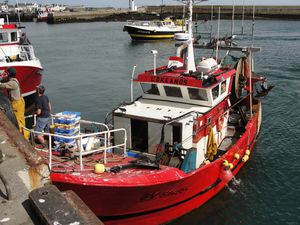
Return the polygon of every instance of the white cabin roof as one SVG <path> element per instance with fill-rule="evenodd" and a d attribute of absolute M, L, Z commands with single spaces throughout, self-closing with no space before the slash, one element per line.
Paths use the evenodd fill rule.
<path fill-rule="evenodd" d="M 167 121 L 171 119 L 176 118 L 183 115 L 193 111 L 203 114 L 207 112 L 212 108 L 208 107 L 174 102 L 166 101 L 162 101 L 147 99 L 139 99 L 139 100 L 134 102 L 134 103 L 129 105 L 121 106 L 113 112 L 124 114 L 124 116 L 136 117 L 143 118 L 148 118 L 156 120 L 165 120 Z"/>

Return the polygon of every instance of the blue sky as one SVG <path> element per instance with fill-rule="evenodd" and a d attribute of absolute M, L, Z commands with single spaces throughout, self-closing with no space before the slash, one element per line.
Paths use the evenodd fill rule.
<path fill-rule="evenodd" d="M 17 2 L 36 2 L 42 4 L 47 4 L 56 3 L 70 5 L 80 5 L 96 7 L 109 7 L 107 6 L 124 8 L 128 7 L 128 0 L 38 0 L 34 1 L 30 0 L 20 0 Z M 248 4 L 252 5 L 254 1 L 254 5 L 300 5 L 300 0 L 214 0 L 210 0 L 201 4 L 205 5 L 220 4 L 229 4 L 231 5 L 234 1 L 236 5 L 242 5 L 244 1 Z M 178 2 L 171 0 L 135 0 L 135 3 L 138 7 L 146 5 L 159 5 L 163 2 L 165 4 L 171 5 L 178 4 Z M 10 0 L 11 1 L 8 2 L 12 4 L 18 0 Z"/>

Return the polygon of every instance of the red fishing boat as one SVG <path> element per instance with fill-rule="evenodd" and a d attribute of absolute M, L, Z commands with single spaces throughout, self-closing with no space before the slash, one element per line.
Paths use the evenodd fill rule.
<path fill-rule="evenodd" d="M 49 13 L 48 9 L 47 11 L 42 11 L 38 12 L 36 16 L 33 18 L 33 22 L 47 22 L 49 14 Z"/>
<path fill-rule="evenodd" d="M 17 75 L 16 76 L 20 84 L 21 90 L 25 100 L 27 106 L 29 106 L 33 101 L 37 85 L 41 84 L 42 77 L 41 72 L 43 69 L 39 60 L 35 55 L 33 47 L 30 43 L 26 37 L 26 35 L 21 29 L 25 27 L 21 27 L 16 24 L 4 23 L 4 19 L 0 19 L 0 49 L 1 47 L 0 56 L 0 76 L 6 76 L 5 72 L 7 68 L 11 67 L 15 67 L 17 71 Z"/>
<path fill-rule="evenodd" d="M 261 100 L 255 96 L 254 86 L 262 83 L 266 79 L 255 74 L 252 69 L 253 53 L 261 49 L 256 47 L 242 47 L 222 44 L 216 41 L 218 51 L 228 50 L 220 62 L 220 55 L 216 55 L 217 60 L 213 58 L 201 58 L 200 63 L 195 63 L 192 30 L 192 13 L 190 13 L 189 24 L 189 40 L 177 50 L 177 55 L 169 58 L 168 65 L 152 69 L 138 75 L 133 81 L 141 87 L 142 95 L 134 101 L 121 105 L 112 111 L 106 122 L 112 121 L 113 128 L 109 125 L 74 119 L 72 115 L 69 119 L 74 121 L 67 123 L 68 117 L 59 118 L 65 114 L 57 115 L 59 120 L 56 125 L 58 133 L 48 134 L 50 138 L 49 164 L 51 181 L 61 190 L 73 190 L 105 224 L 161 224 L 176 218 L 200 206 L 214 196 L 229 183 L 249 158 L 259 133 L 262 115 Z M 199 48 L 215 48 L 214 42 L 204 45 L 194 45 Z M 53 144 L 60 147 L 55 148 L 64 158 L 54 155 Z M 229 54 L 235 51 L 241 53 L 239 57 Z M 192 1 L 189 1 L 188 9 L 192 12 Z M 155 59 L 157 52 L 152 50 Z M 52 142 L 53 138 L 60 143 Z M 88 130 L 87 125 L 93 125 Z"/>

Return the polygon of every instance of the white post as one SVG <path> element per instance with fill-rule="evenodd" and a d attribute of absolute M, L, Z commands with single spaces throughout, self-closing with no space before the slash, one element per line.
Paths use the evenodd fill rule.
<path fill-rule="evenodd" d="M 48 148 L 49 154 L 49 168 L 51 171 L 52 167 L 52 143 L 51 134 L 49 137 L 49 144 Z"/>
<path fill-rule="evenodd" d="M 107 131 L 104 136 L 105 140 L 104 141 L 104 164 L 106 164 L 107 163 L 106 156 L 108 144 L 107 135 Z"/>
<path fill-rule="evenodd" d="M 133 79 L 136 67 L 138 66 L 136 65 L 134 65 L 131 77 L 131 103 L 133 100 Z"/>
<path fill-rule="evenodd" d="M 158 52 L 157 50 L 151 50 L 152 55 L 153 53 L 154 61 L 154 67 L 153 65 L 154 69 L 153 67 L 154 71 L 154 76 L 156 76 L 156 56 Z"/>
<path fill-rule="evenodd" d="M 188 27 L 188 32 L 189 36 L 187 52 L 187 64 L 186 62 L 187 69 L 186 67 L 187 71 L 185 72 L 189 73 L 189 71 L 193 71 L 194 72 L 196 70 L 194 57 L 193 40 L 192 23 L 193 5 L 193 4 L 192 0 L 190 0 L 189 3 L 189 10 Z"/>

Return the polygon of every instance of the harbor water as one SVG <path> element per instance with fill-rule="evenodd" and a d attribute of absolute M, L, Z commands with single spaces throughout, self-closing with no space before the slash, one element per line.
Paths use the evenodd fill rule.
<path fill-rule="evenodd" d="M 236 182 L 232 183 L 207 203 L 190 213 L 170 223 L 174 225 L 213 224 L 241 224 L 245 225 L 260 224 L 300 224 L 300 202 L 299 187 L 300 155 L 299 151 L 300 127 L 300 22 L 272 20 L 264 21 L 256 20 L 255 25 L 255 33 L 254 44 L 263 48 L 262 52 L 255 54 L 255 69 L 257 73 L 268 77 L 268 82 L 276 86 L 269 95 L 263 99 L 263 121 L 260 135 L 250 159 L 236 177 Z M 27 33 L 44 68 L 44 75 L 43 82 L 46 87 L 46 93 L 52 102 L 54 112 L 67 111 L 80 111 L 84 119 L 93 120 L 103 122 L 106 114 L 120 103 L 126 101 L 130 101 L 130 79 L 133 66 L 137 65 L 136 73 L 153 68 L 153 57 L 151 50 L 158 50 L 157 61 L 158 66 L 166 65 L 168 56 L 176 54 L 173 41 L 133 43 L 127 33 L 122 31 L 124 22 L 96 22 L 90 23 L 51 25 L 43 23 L 24 23 Z M 221 28 L 221 33 L 230 29 L 230 21 L 224 21 Z M 206 32 L 210 30 L 209 25 L 204 24 L 198 29 Z M 236 33 L 240 32 L 240 21 L 236 21 Z M 139 89 L 134 85 L 134 93 L 137 98 Z M 248 40 L 239 36 L 236 42 Z M 244 33 L 251 33 L 251 28 L 247 28 Z"/>

